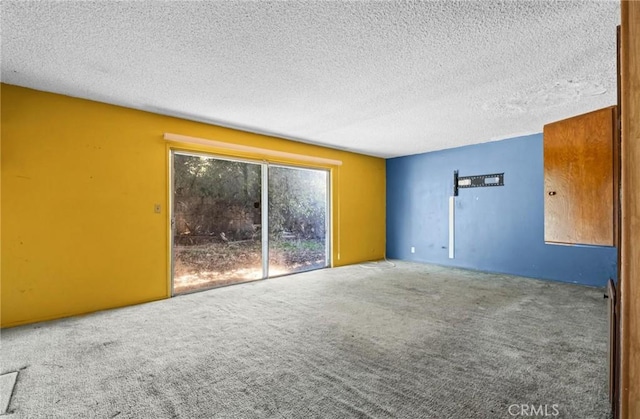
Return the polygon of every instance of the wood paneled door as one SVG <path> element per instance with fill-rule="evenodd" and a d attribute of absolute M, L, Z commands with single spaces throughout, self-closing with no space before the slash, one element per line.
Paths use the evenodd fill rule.
<path fill-rule="evenodd" d="M 544 130 L 545 233 L 545 241 L 553 243 L 614 246 L 614 135 L 615 107 L 610 107 L 545 125 Z"/>
<path fill-rule="evenodd" d="M 622 419 L 640 419 L 640 1 L 621 1 L 621 8 L 621 134 L 621 233 L 621 270 L 618 291 L 620 303 L 620 351 L 621 355 L 620 372 L 620 395 L 618 417 Z"/>

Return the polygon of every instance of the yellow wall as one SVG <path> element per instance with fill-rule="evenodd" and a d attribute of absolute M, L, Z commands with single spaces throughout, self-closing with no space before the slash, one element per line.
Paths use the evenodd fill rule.
<path fill-rule="evenodd" d="M 167 132 L 344 161 L 333 173 L 333 262 L 335 266 L 383 258 L 385 242 L 385 160 L 160 115 L 2 84 L 1 89 L 1 176 L 1 323 L 3 327 L 56 318 L 169 297 L 168 152 L 162 133 Z M 162 203 L 162 214 L 153 213 L 155 203 Z M 180 149 L 208 150 L 200 146 L 179 146 Z"/>

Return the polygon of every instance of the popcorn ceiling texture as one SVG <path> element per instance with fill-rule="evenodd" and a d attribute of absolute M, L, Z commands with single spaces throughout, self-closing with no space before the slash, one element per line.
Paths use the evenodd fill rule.
<path fill-rule="evenodd" d="M 2 1 L 2 82 L 294 139 L 386 158 L 495 140 L 541 131 L 545 123 L 616 104 L 616 26 L 619 22 L 619 1 L 329 2 L 290 1 L 282 2 L 51 2 Z"/>

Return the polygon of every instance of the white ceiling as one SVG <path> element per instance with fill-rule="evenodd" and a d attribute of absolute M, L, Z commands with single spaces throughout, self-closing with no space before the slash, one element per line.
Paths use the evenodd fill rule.
<path fill-rule="evenodd" d="M 391 157 L 484 142 L 541 131 L 545 123 L 611 105 L 616 102 L 616 26 L 619 22 L 619 1 L 505 1 L 425 2 L 282 1 L 272 2 L 217 1 L 207 2 L 105 1 L 2 1 L 2 82 L 248 130 L 383 157 Z"/>

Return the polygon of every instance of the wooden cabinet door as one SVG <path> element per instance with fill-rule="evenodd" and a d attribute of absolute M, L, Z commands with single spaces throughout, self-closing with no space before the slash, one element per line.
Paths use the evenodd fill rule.
<path fill-rule="evenodd" d="M 544 126 L 544 172 L 545 194 L 545 241 L 556 243 L 614 246 L 614 159 L 613 150 L 615 107 L 610 107 L 550 124 Z"/>

